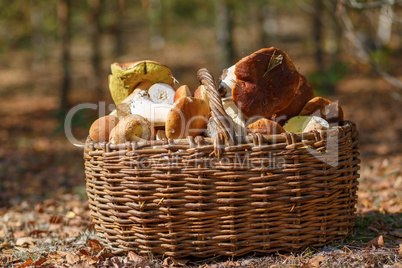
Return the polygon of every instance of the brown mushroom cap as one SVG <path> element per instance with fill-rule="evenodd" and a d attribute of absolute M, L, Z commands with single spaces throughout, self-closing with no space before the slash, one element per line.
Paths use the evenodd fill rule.
<path fill-rule="evenodd" d="M 313 98 L 314 98 L 314 92 L 311 86 L 303 75 L 299 74 L 299 83 L 297 88 L 295 91 L 295 95 L 291 103 L 284 109 L 280 111 L 273 116 L 273 120 L 277 122 L 282 125 L 289 119 L 299 114 L 307 102 Z"/>
<path fill-rule="evenodd" d="M 329 100 L 325 98 L 320 97 L 316 97 L 307 102 L 299 114 L 301 116 L 308 115 L 312 115 L 320 117 L 324 119 L 329 123 L 342 122 L 344 119 L 344 115 L 342 107 L 336 103 Z"/>
<path fill-rule="evenodd" d="M 199 85 L 197 89 L 195 90 L 194 95 L 195 98 L 204 99 L 209 105 L 209 100 L 208 98 L 207 91 L 204 85 Z"/>
<path fill-rule="evenodd" d="M 116 144 L 120 143 L 124 143 L 128 141 L 137 141 L 142 139 L 146 140 L 150 140 L 154 134 L 154 130 L 151 125 L 149 121 L 140 115 L 136 115 L 130 114 L 121 119 L 117 125 L 113 128 L 110 134 L 110 142 Z"/>
<path fill-rule="evenodd" d="M 299 82 L 299 75 L 295 67 L 286 53 L 274 47 L 270 47 L 259 50 L 248 56 L 243 58 L 236 64 L 235 69 L 236 82 L 232 90 L 232 95 L 236 104 L 247 117 L 258 116 L 269 118 L 275 113 L 280 111 L 288 106 L 293 99 L 297 87 Z"/>
<path fill-rule="evenodd" d="M 118 121 L 119 121 L 117 117 L 110 115 L 105 116 L 101 117 L 94 121 L 90 128 L 89 133 L 90 136 L 93 141 L 100 142 L 109 141 L 109 136 L 112 129 L 117 125 Z"/>
<path fill-rule="evenodd" d="M 191 97 L 191 91 L 190 91 L 188 86 L 187 85 L 183 85 L 178 88 L 177 89 L 174 96 L 174 102 L 175 102 L 180 99 L 183 98 L 187 97 Z"/>
<path fill-rule="evenodd" d="M 206 129 L 210 112 L 209 106 L 203 99 L 199 99 L 192 97 L 186 97 L 178 100 L 170 111 L 167 116 L 165 128 L 167 138 L 177 139 L 184 138 L 188 136 L 194 137 L 202 133 Z"/>
<path fill-rule="evenodd" d="M 248 125 L 248 129 L 253 133 L 267 134 L 269 135 L 278 134 L 286 132 L 281 125 L 280 125 L 274 121 L 265 118 L 261 118 L 263 119 L 260 119 L 255 122 Z"/>

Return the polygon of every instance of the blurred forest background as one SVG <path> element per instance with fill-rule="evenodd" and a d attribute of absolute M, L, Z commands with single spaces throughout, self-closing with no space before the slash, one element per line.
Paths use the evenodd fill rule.
<path fill-rule="evenodd" d="M 246 1 L 218 0 L 151 0 L 123 1 L 88 0 L 84 1 L 58 0 L 39 1 L 31 0 L 1 0 L 0 8 L 0 208 L 24 203 L 30 204 L 66 193 L 77 194 L 86 199 L 82 149 L 69 143 L 64 132 L 64 115 L 75 105 L 88 102 L 112 104 L 107 81 L 111 63 L 149 59 L 161 62 L 170 67 L 179 84 L 187 84 L 193 91 L 198 84 L 196 73 L 198 69 L 207 67 L 217 80 L 223 69 L 230 66 L 243 57 L 263 47 L 275 46 L 285 51 L 299 70 L 314 87 L 316 94 L 338 101 L 345 111 L 347 119 L 355 121 L 360 131 L 362 162 L 361 194 L 359 200 L 360 209 L 378 207 L 388 200 L 393 200 L 388 206 L 389 211 L 400 210 L 402 179 L 401 171 L 402 157 L 402 116 L 401 112 L 402 70 L 402 0 L 368 1 L 344 0 L 250 0 Z M 77 140 L 84 141 L 91 123 L 99 116 L 97 110 L 86 109 L 77 112 L 73 118 L 73 133 Z"/>

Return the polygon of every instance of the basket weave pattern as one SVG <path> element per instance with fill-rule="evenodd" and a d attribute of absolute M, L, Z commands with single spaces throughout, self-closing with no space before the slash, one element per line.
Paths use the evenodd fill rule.
<path fill-rule="evenodd" d="M 351 233 L 354 225 L 359 160 L 358 134 L 354 123 L 346 121 L 342 126 L 334 127 L 327 131 L 297 134 L 289 133 L 278 135 L 250 135 L 242 137 L 236 144 L 224 141 L 221 135 L 215 139 L 200 137 L 176 140 L 134 142 L 124 144 L 96 143 L 88 138 L 84 152 L 87 192 L 91 214 L 98 236 L 116 252 L 132 250 L 142 254 L 179 257 L 191 256 L 204 257 L 215 255 L 240 256 L 251 252 L 266 253 L 281 251 L 298 251 L 310 246 L 318 247 L 346 237 Z"/>

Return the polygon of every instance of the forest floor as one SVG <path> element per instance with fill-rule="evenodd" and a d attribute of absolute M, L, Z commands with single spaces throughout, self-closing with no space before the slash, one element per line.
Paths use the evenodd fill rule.
<path fill-rule="evenodd" d="M 337 85 L 336 94 L 328 97 L 337 100 L 344 109 L 346 118 L 357 123 L 361 147 L 361 165 L 355 231 L 348 239 L 320 248 L 309 248 L 302 252 L 290 254 L 280 253 L 264 256 L 247 256 L 239 258 L 212 258 L 204 260 L 164 258 L 160 259 L 140 257 L 133 252 L 120 256 L 114 256 L 99 242 L 90 219 L 85 188 L 82 149 L 71 144 L 66 138 L 63 127 L 57 115 L 60 76 L 56 62 L 37 65 L 33 68 L 25 65 L 26 55 L 21 53 L 11 56 L 14 62 L 0 71 L 0 122 L 0 266 L 27 267 L 31 266 L 50 267 L 87 267 L 100 266 L 123 267 L 249 267 L 328 267 L 402 267 L 402 124 L 401 93 L 368 70 L 362 70 L 355 66 Z M 72 104 L 77 104 L 102 99 L 110 103 L 107 90 L 99 97 L 94 98 L 94 91 L 78 91 L 80 83 L 84 85 L 86 72 L 82 72 L 74 78 L 75 91 L 70 95 Z M 84 140 L 91 122 L 96 116 L 96 112 L 90 111 L 73 118 L 74 134 L 78 140 Z M 188 70 L 180 77 L 191 77 L 203 62 L 182 63 L 184 67 L 172 66 L 173 72 Z M 173 65 L 175 53 L 169 54 L 171 60 Z M 79 69 L 80 61 L 72 67 Z M 298 63 L 309 61 L 297 58 Z"/>

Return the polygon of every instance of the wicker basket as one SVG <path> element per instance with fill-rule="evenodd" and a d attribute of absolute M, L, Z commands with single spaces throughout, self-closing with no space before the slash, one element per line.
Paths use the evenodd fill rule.
<path fill-rule="evenodd" d="M 357 194 L 359 162 L 359 151 L 358 134 L 354 123 L 345 121 L 342 126 L 332 127 L 329 131 L 297 134 L 289 133 L 278 135 L 252 135 L 236 137 L 229 131 L 230 123 L 224 110 L 211 75 L 204 69 L 198 72 L 200 82 L 207 87 L 212 115 L 221 133 L 214 139 L 202 137 L 174 140 L 135 142 L 123 144 L 97 143 L 88 138 L 84 152 L 87 192 L 91 214 L 98 235 L 115 253 L 132 250 L 141 254 L 152 254 L 156 256 L 171 256 L 181 258 L 187 256 L 206 257 L 214 255 L 240 256 L 249 253 L 267 253 L 281 251 L 299 251 L 308 247 L 320 247 L 350 235 L 354 225 Z"/>

